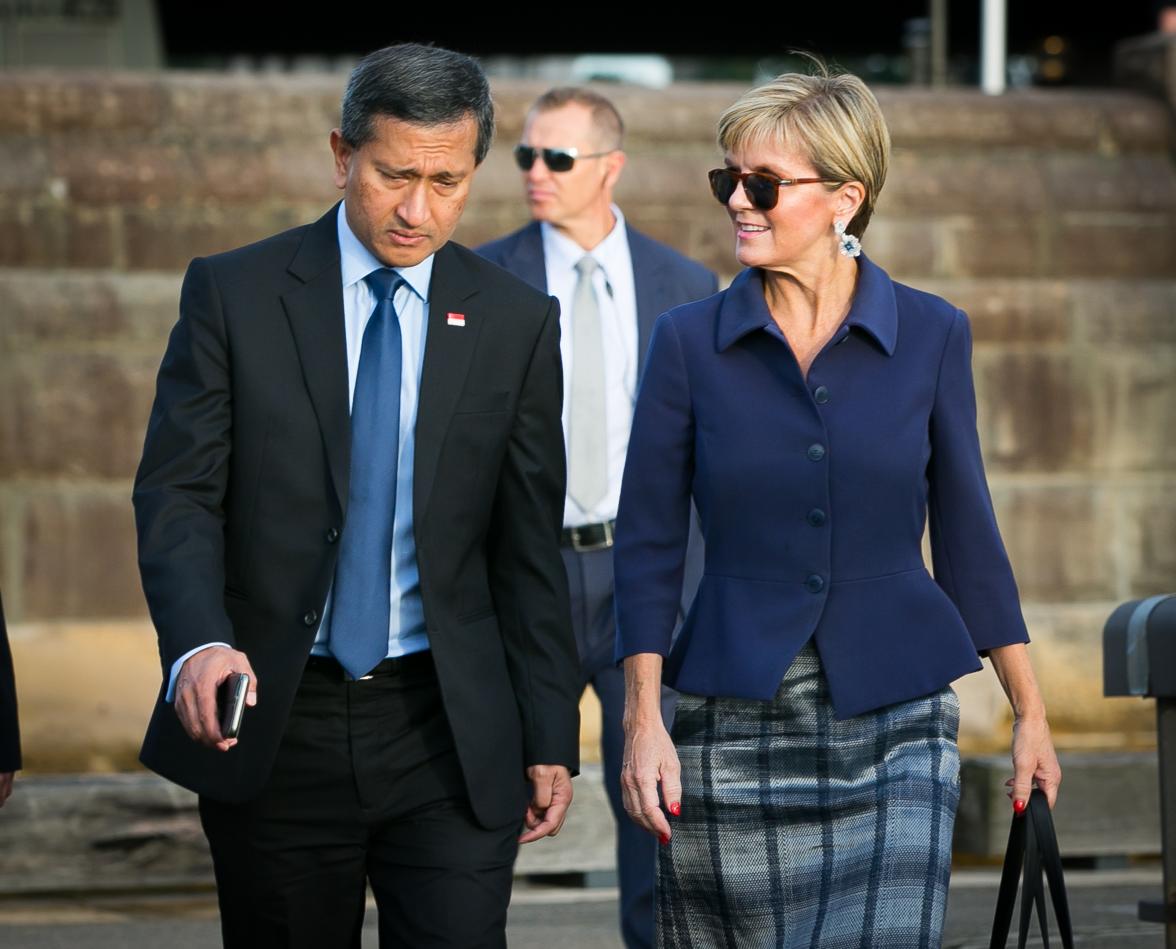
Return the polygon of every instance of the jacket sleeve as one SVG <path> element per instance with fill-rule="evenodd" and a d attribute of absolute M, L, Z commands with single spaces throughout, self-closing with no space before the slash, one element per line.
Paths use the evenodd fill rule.
<path fill-rule="evenodd" d="M 181 293 L 179 319 L 171 334 L 158 376 L 157 388 L 133 492 L 141 579 L 157 634 L 165 678 L 175 659 L 197 646 L 216 641 L 235 645 L 234 633 L 224 608 L 224 499 L 227 485 L 231 434 L 231 394 L 228 344 L 220 297 L 208 262 L 197 258 L 188 268 Z"/>
<path fill-rule="evenodd" d="M 690 521 L 690 504 L 694 465 L 694 423 L 685 362 L 677 331 L 668 313 L 656 322 L 635 407 L 618 513 L 614 557 L 617 626 L 616 659 L 640 653 L 668 654 L 678 615 Z"/>
<path fill-rule="evenodd" d="M 21 769 L 21 756 L 14 671 L 7 636 L 2 604 L 0 602 L 0 773 L 8 773 Z"/>
<path fill-rule="evenodd" d="M 957 310 L 948 332 L 940 366 L 930 425 L 931 455 L 928 468 L 930 537 L 935 580 L 958 608 L 978 652 L 1013 643 L 1028 642 L 1028 635 L 1020 607 L 1016 583 L 997 525 L 983 466 L 976 422 L 976 401 L 971 368 L 972 334 L 966 314 Z"/>
<path fill-rule="evenodd" d="M 552 298 L 526 374 L 499 479 L 491 522 L 490 572 L 507 661 L 522 720 L 525 764 L 563 764 L 576 774 L 579 756 L 579 667 L 571 624 L 566 574 L 559 548 L 566 480 L 566 472 L 561 415 L 563 375 L 559 345 L 559 304 Z"/>

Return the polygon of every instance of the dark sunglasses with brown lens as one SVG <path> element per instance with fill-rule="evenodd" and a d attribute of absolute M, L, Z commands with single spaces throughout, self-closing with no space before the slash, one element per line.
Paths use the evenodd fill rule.
<path fill-rule="evenodd" d="M 759 172 L 739 172 L 730 168 L 720 168 L 709 171 L 708 176 L 712 192 L 717 200 L 724 205 L 728 204 L 738 185 L 742 184 L 745 193 L 750 203 L 758 210 L 769 211 L 777 205 L 780 187 L 812 183 L 838 183 L 839 179 L 819 177 L 782 178 Z"/>

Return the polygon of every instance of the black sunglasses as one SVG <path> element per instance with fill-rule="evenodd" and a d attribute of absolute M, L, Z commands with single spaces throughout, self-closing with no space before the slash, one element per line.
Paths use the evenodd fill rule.
<path fill-rule="evenodd" d="M 581 155 L 576 148 L 538 148 L 520 144 L 515 147 L 513 152 L 516 163 L 521 170 L 528 171 L 532 168 L 537 157 L 541 156 L 544 163 L 551 172 L 557 173 L 571 171 L 577 159 L 587 159 L 600 157 L 619 150 L 615 148 L 595 153 Z"/>
<path fill-rule="evenodd" d="M 712 169 L 708 174 L 712 192 L 717 200 L 724 205 L 728 204 L 738 185 L 742 184 L 746 195 L 751 204 L 758 210 L 769 211 L 777 205 L 780 186 L 790 186 L 808 183 L 837 183 L 838 179 L 811 177 L 786 179 L 759 172 L 739 172 L 730 168 Z"/>

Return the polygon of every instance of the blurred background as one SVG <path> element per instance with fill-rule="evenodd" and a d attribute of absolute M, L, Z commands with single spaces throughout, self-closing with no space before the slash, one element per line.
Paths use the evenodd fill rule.
<path fill-rule="evenodd" d="M 708 193 L 704 174 L 719 158 L 713 139 L 716 116 L 751 84 L 804 65 L 789 49 L 809 50 L 871 82 L 890 124 L 895 149 L 890 176 L 864 243 L 868 253 L 897 279 L 940 294 L 965 308 L 973 320 L 980 431 L 998 516 L 1021 588 L 1036 663 L 1059 748 L 1075 762 L 1072 808 L 1087 807 L 1105 838 L 1087 851 L 1124 860 L 1158 852 L 1155 708 L 1151 700 L 1103 698 L 1102 627 L 1117 603 L 1176 590 L 1176 9 L 1140 0 L 1093 6 L 1059 2 L 1009 2 L 999 65 L 983 74 L 981 0 L 826 4 L 807 11 L 779 5 L 649 9 L 528 5 L 460 20 L 451 10 L 408 13 L 389 5 L 335 4 L 330 20 L 286 5 L 95 0 L 0 0 L 0 577 L 17 672 L 26 776 L 134 774 L 139 741 L 160 680 L 155 641 L 138 582 L 130 490 L 160 360 L 187 261 L 315 219 L 335 200 L 327 142 L 349 66 L 374 47 L 407 40 L 433 42 L 479 56 L 491 75 L 499 116 L 498 142 L 477 179 L 457 239 L 470 246 L 512 230 L 527 219 L 511 155 L 528 103 L 551 84 L 602 82 L 626 119 L 629 160 L 617 198 L 630 222 L 731 278 L 737 270 L 727 218 Z M 1011 718 L 994 676 L 987 671 L 957 683 L 965 711 L 960 745 L 976 769 L 974 814 L 961 804 L 961 833 L 983 857 L 995 792 L 984 775 L 1003 773 Z M 1107 774 L 1139 796 L 1141 814 L 1097 815 Z M 585 700 L 583 752 L 589 762 L 597 753 L 595 709 Z M 175 830 L 142 830 L 139 857 Z"/>

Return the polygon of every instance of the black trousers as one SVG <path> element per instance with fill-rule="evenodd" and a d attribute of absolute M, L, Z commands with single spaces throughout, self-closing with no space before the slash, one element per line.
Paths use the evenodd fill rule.
<path fill-rule="evenodd" d="M 602 709 L 601 750 L 605 786 L 615 821 L 621 937 L 627 949 L 649 949 L 654 943 L 654 887 L 658 843 L 655 838 L 632 821 L 624 811 L 620 783 L 623 749 L 624 672 L 614 661 L 615 638 L 613 554 L 612 548 L 581 552 L 565 547 L 562 553 L 569 580 L 573 625 L 580 660 L 581 690 L 591 685 L 598 697 Z M 669 729 L 677 693 L 663 685 L 661 697 L 663 719 Z"/>
<path fill-rule="evenodd" d="M 302 680 L 270 780 L 259 798 L 240 806 L 200 798 L 200 814 L 213 856 L 225 949 L 359 948 L 367 882 L 378 904 L 380 947 L 503 947 L 513 868 L 521 822 L 493 830 L 482 829 L 472 815 L 429 652 L 381 664 L 391 673 L 356 682 L 345 682 L 338 667 L 312 660 Z M 247 741 L 248 711 L 242 726 L 242 741 Z"/>

